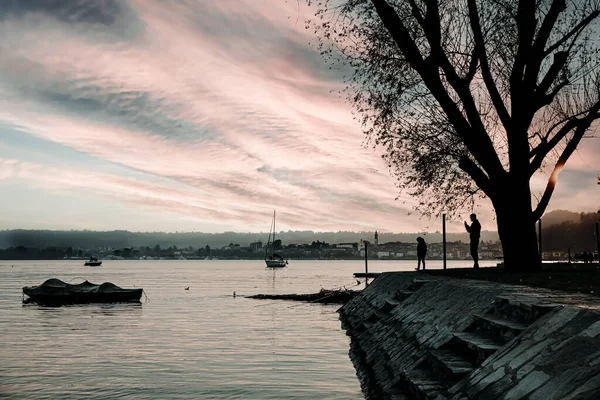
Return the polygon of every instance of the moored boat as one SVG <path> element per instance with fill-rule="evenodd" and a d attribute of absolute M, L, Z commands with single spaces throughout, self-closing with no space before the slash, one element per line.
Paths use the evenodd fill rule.
<path fill-rule="evenodd" d="M 274 210 L 273 214 L 273 218 L 269 235 L 265 249 L 265 261 L 267 268 L 280 268 L 284 267 L 288 265 L 288 261 L 284 259 L 281 255 L 274 253 L 275 241 L 275 225 L 276 213 Z M 270 255 L 268 253 L 270 249 Z"/>
<path fill-rule="evenodd" d="M 84 266 L 100 266 L 102 263 L 102 261 L 97 259 L 96 257 L 90 257 L 90 259 L 84 263 Z"/>
<path fill-rule="evenodd" d="M 86 281 L 79 284 L 72 284 L 66 283 L 59 279 L 51 278 L 40 285 L 23 287 L 23 294 L 28 296 L 28 299 L 24 299 L 24 302 L 34 302 L 40 304 L 54 305 L 73 304 L 96 303 L 135 302 L 139 302 L 143 293 L 143 289 L 127 289 L 121 288 L 109 282 L 105 282 L 99 285 Z"/>
<path fill-rule="evenodd" d="M 287 261 L 282 259 L 270 259 L 272 260 L 266 259 L 265 262 L 267 267 L 272 268 L 279 268 L 284 267 L 287 265 Z"/>

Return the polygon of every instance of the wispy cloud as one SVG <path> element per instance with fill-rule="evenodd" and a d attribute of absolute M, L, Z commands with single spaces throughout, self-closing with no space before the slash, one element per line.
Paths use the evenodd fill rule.
<path fill-rule="evenodd" d="M 310 11 L 294 2 L 240 0 L 234 2 L 192 1 L 165 2 L 149 0 L 80 0 L 71 2 L 15 2 L 0 12 L 0 122 L 41 140 L 56 143 L 88 158 L 90 163 L 66 159 L 50 165 L 35 159 L 5 159 L 0 162 L 0 187 L 5 183 L 31 185 L 51 196 L 79 188 L 132 210 L 143 209 L 196 221 L 198 230 L 220 227 L 235 230 L 263 229 L 272 209 L 279 209 L 281 229 L 374 229 L 408 231 L 437 228 L 435 224 L 407 214 L 415 200 L 403 196 L 396 202 L 397 191 L 376 151 L 361 146 L 364 139 L 359 125 L 353 120 L 350 107 L 330 91 L 342 88 L 341 71 L 329 70 L 317 52 L 309 46 L 310 34 L 303 29 L 303 16 Z M 597 164 L 598 145 L 584 156 L 588 163 Z M 583 184 L 570 187 L 584 197 L 591 192 Z M 494 225 L 489 207 L 481 211 L 491 229 Z M 573 165 L 574 181 L 585 176 L 585 171 Z M 93 159 L 119 166 L 117 173 Z M 8 199 L 16 204 L 22 194 L 17 191 Z M 174 230 L 166 222 L 161 229 Z M 577 209 L 575 202 L 566 208 Z"/>

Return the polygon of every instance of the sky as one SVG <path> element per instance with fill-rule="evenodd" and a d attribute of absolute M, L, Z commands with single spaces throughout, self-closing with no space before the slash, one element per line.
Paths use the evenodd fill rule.
<path fill-rule="evenodd" d="M 441 220 L 422 218 L 411 211 L 417 200 L 398 192 L 380 155 L 382 150 L 366 145 L 360 124 L 353 118 L 351 106 L 340 99 L 338 92 L 343 86 L 340 71 L 329 67 L 310 43 L 314 38 L 303 22 L 312 12 L 303 2 L 276 0 L 164 0 L 6 0 L 0 9 L 0 229 L 70 229 L 152 231 L 242 232 L 269 231 L 273 209 L 277 209 L 277 230 L 377 230 L 385 232 L 416 232 L 441 230 Z M 588 139 L 563 170 L 549 210 L 591 211 L 599 206 L 596 176 L 600 171 L 600 139 Z M 476 209 L 484 229 L 494 230 L 496 226 L 488 201 Z M 532 185 L 535 193 L 542 193 L 546 177 L 536 176 Z M 449 231 L 462 231 L 461 222 L 449 223 Z"/>

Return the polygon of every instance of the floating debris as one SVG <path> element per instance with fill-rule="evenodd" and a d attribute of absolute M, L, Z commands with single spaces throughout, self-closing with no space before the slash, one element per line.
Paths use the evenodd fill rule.
<path fill-rule="evenodd" d="M 308 294 L 259 294 L 246 297 L 256 299 L 283 300 L 288 300 L 309 302 L 327 304 L 344 304 L 347 302 L 360 292 L 360 290 L 331 290 L 321 289 L 318 293 Z"/>

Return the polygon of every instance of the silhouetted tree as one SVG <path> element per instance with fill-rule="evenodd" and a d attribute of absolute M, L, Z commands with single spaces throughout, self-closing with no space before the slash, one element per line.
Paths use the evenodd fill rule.
<path fill-rule="evenodd" d="M 273 242 L 273 246 L 274 250 L 278 250 L 282 249 L 282 241 L 279 239 L 278 239 Z"/>
<path fill-rule="evenodd" d="M 541 265 L 536 239 L 535 223 L 544 213 L 555 187 L 558 174 L 580 143 L 592 123 L 600 117 L 600 98 L 598 22 L 600 4 L 599 0 L 346 0 L 322 0 L 317 2 L 318 9 L 315 27 L 322 53 L 333 62 L 343 61 L 350 65 L 347 91 L 349 100 L 354 103 L 370 139 L 386 148 L 385 158 L 397 177 L 399 187 L 420 198 L 419 211 L 426 215 L 438 215 L 444 209 L 453 216 L 471 206 L 477 196 L 489 198 L 494 207 L 507 270 L 539 269 Z M 551 168 L 546 187 L 534 208 L 530 179 L 547 165 Z"/>
<path fill-rule="evenodd" d="M 73 255 L 73 250 L 71 246 L 70 245 L 67 249 L 65 254 L 67 258 L 71 258 Z"/>

